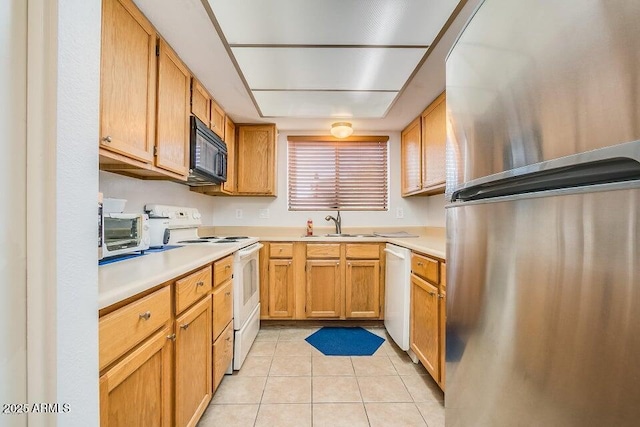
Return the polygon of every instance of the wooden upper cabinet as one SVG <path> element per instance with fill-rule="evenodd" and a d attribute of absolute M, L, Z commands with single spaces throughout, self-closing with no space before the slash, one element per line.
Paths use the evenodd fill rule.
<path fill-rule="evenodd" d="M 237 191 L 236 178 L 236 127 L 232 120 L 227 116 L 225 116 L 225 141 L 227 148 L 227 181 L 222 184 L 222 191 L 232 195 Z"/>
<path fill-rule="evenodd" d="M 210 126 L 211 96 L 208 93 L 202 86 L 199 81 L 194 78 L 192 79 L 191 96 L 191 113 L 201 120 L 204 123 L 208 126 Z"/>
<path fill-rule="evenodd" d="M 401 167 L 402 173 L 401 182 L 402 196 L 409 195 L 417 192 L 422 188 L 421 181 L 421 120 L 419 116 L 403 130 L 401 134 Z"/>
<path fill-rule="evenodd" d="M 159 45 L 157 128 L 157 144 L 156 166 L 182 176 L 186 181 L 189 165 L 189 140 L 190 92 L 191 75 L 186 67 L 171 48 L 161 39 Z"/>
<path fill-rule="evenodd" d="M 422 115 L 422 188 L 426 190 L 444 186 L 446 178 L 446 101 L 444 92 L 428 107 Z"/>
<path fill-rule="evenodd" d="M 215 101 L 211 100 L 210 119 L 210 128 L 223 140 L 225 140 L 225 119 L 226 115 L 224 111 Z"/>
<path fill-rule="evenodd" d="M 237 156 L 237 194 L 256 195 L 276 195 L 276 130 L 275 125 L 238 125 Z"/>
<path fill-rule="evenodd" d="M 156 73 L 156 32 L 151 24 L 130 0 L 104 0 L 102 15 L 101 85 L 100 108 L 100 148 L 145 163 L 152 163 L 155 132 Z"/>

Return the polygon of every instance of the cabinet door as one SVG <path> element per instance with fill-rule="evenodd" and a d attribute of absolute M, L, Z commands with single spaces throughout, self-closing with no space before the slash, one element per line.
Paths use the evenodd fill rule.
<path fill-rule="evenodd" d="M 443 93 L 429 106 L 422 116 L 422 188 L 426 189 L 437 186 L 443 186 L 446 178 L 446 140 L 447 136 L 446 131 L 446 109 L 445 94 Z"/>
<path fill-rule="evenodd" d="M 441 286 L 441 291 L 439 295 L 439 335 L 440 341 L 439 346 L 440 368 L 440 377 L 438 381 L 440 388 L 444 391 L 445 387 L 446 357 L 445 359 L 446 339 L 446 292 Z"/>
<path fill-rule="evenodd" d="M 236 160 L 236 144 L 235 125 L 228 116 L 225 116 L 225 141 L 227 148 L 228 159 L 227 160 L 227 181 L 222 184 L 222 191 L 233 195 L 236 191 L 236 168 L 235 164 Z"/>
<path fill-rule="evenodd" d="M 314 318 L 335 318 L 341 316 L 342 287 L 340 262 L 337 260 L 308 260 L 306 264 L 306 270 L 307 274 L 306 283 L 307 287 L 306 292 L 306 316 Z"/>
<path fill-rule="evenodd" d="M 237 194 L 275 195 L 275 171 L 276 166 L 275 159 L 276 144 L 275 137 L 276 133 L 274 125 L 240 125 L 238 129 L 237 154 Z"/>
<path fill-rule="evenodd" d="M 233 357 L 233 343 L 234 335 L 233 324 L 231 321 L 213 344 L 213 391 L 216 390 L 223 378 L 227 369 L 231 364 Z"/>
<path fill-rule="evenodd" d="M 345 283 L 346 291 L 346 318 L 378 318 L 380 313 L 380 261 L 376 260 L 347 260 L 346 277 Z"/>
<path fill-rule="evenodd" d="M 418 191 L 422 188 L 421 183 L 421 123 L 420 116 L 401 132 L 401 169 L 402 177 L 401 182 L 402 196 L 407 195 Z"/>
<path fill-rule="evenodd" d="M 438 307 L 438 289 L 424 280 L 413 274 L 411 276 L 411 299 L 410 322 L 410 346 L 428 371 L 437 382 L 439 379 L 439 336 L 440 332 L 439 328 Z"/>
<path fill-rule="evenodd" d="M 175 422 L 178 427 L 195 425 L 211 399 L 212 379 L 211 327 L 212 321 L 211 298 L 206 297 L 176 320 L 175 387 Z"/>
<path fill-rule="evenodd" d="M 157 137 L 156 142 L 157 151 L 156 158 L 156 166 L 182 176 L 186 179 L 188 173 L 189 147 L 190 83 L 191 78 L 190 73 L 177 56 L 164 41 L 160 40 L 158 75 Z"/>
<path fill-rule="evenodd" d="M 233 284 L 232 280 L 228 280 L 226 283 L 215 288 L 212 294 L 213 308 L 213 328 L 212 335 L 214 342 L 222 332 L 233 317 Z"/>
<path fill-rule="evenodd" d="M 100 147 L 145 163 L 152 163 L 155 132 L 156 77 L 156 33 L 153 27 L 136 7 L 131 0 L 104 0 L 102 14 L 101 81 L 100 108 Z"/>
<path fill-rule="evenodd" d="M 225 113 L 219 105 L 212 100 L 211 102 L 210 127 L 221 139 L 225 140 Z"/>
<path fill-rule="evenodd" d="M 209 127 L 210 121 L 211 97 L 196 79 L 192 79 L 191 102 L 191 112 Z"/>
<path fill-rule="evenodd" d="M 294 295 L 292 259 L 271 259 L 269 262 L 269 317 L 274 318 L 292 318 L 294 314 Z"/>
<path fill-rule="evenodd" d="M 171 343 L 169 339 L 170 329 L 166 327 L 146 341 L 121 361 L 115 365 L 100 377 L 100 425 L 104 427 L 119 426 L 171 426 L 171 377 L 172 373 L 171 358 Z"/>

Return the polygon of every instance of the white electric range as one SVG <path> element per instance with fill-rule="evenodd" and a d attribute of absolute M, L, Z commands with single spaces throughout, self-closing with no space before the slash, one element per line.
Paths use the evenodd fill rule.
<path fill-rule="evenodd" d="M 242 365 L 258 333 L 260 327 L 259 274 L 259 250 L 264 246 L 257 242 L 257 238 L 245 236 L 199 236 L 198 229 L 201 225 L 201 215 L 197 209 L 155 204 L 146 204 L 145 211 L 149 214 L 152 233 L 163 234 L 163 243 L 169 245 L 232 245 L 241 247 L 234 254 L 233 295 L 234 352 L 233 361 L 233 369 L 238 370 Z M 153 230 L 157 226 L 164 227 L 164 230 Z"/>

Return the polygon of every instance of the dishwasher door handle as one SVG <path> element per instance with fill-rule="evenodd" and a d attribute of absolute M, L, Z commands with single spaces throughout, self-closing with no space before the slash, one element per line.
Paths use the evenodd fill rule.
<path fill-rule="evenodd" d="M 386 252 L 396 257 L 404 260 L 405 258 L 405 256 L 401 254 L 386 248 L 384 248 L 384 252 Z"/>

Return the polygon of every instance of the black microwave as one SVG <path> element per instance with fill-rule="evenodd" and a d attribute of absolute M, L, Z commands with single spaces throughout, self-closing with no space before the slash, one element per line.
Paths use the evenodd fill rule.
<path fill-rule="evenodd" d="M 225 143 L 204 123 L 195 116 L 191 116 L 190 127 L 190 169 L 187 184 L 193 186 L 224 183 L 227 179 L 227 148 Z"/>

